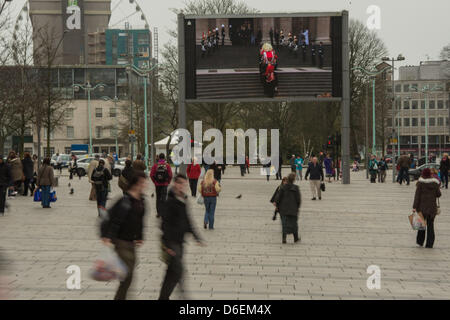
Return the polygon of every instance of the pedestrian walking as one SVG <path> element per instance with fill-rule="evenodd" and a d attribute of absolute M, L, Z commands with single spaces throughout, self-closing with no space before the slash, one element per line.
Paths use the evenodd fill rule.
<path fill-rule="evenodd" d="M 147 168 L 144 161 L 142 160 L 142 156 L 141 154 L 137 154 L 136 158 L 137 159 L 133 161 L 132 166 L 134 170 L 140 171 L 144 172 L 146 169 Z"/>
<path fill-rule="evenodd" d="M 125 166 L 121 173 L 121 174 L 118 180 L 118 185 L 122 190 L 124 194 L 125 194 L 129 187 L 129 182 L 130 182 L 134 172 L 134 169 L 132 168 L 132 164 L 131 160 L 127 159 L 125 162 Z"/>
<path fill-rule="evenodd" d="M 448 189 L 448 179 L 450 167 L 450 161 L 449 157 L 447 153 L 444 153 L 443 157 L 440 162 L 440 175 L 443 187 L 445 186 L 446 189 Z"/>
<path fill-rule="evenodd" d="M 291 169 L 291 172 L 296 173 L 296 166 L 295 159 L 296 161 L 295 156 L 296 155 L 292 155 L 290 161 L 289 161 Z"/>
<path fill-rule="evenodd" d="M 311 162 L 308 164 L 308 168 L 306 173 L 305 176 L 305 180 L 308 180 L 308 176 L 310 176 L 310 186 L 312 194 L 312 200 L 316 200 L 316 196 L 317 197 L 321 200 L 321 188 L 320 184 L 324 179 L 324 175 L 322 166 L 318 161 L 317 157 L 313 157 Z"/>
<path fill-rule="evenodd" d="M 331 183 L 331 177 L 333 177 L 333 160 L 330 155 L 331 154 L 327 154 L 325 158 L 323 164 L 324 162 L 326 177 L 328 178 L 328 182 Z"/>
<path fill-rule="evenodd" d="M 12 182 L 11 171 L 8 163 L 4 162 L 3 155 L 0 155 L 0 215 L 4 215 L 6 203 L 6 196 L 8 188 L 10 187 Z"/>
<path fill-rule="evenodd" d="M 101 159 L 100 158 L 97 168 L 95 168 L 92 174 L 91 179 L 95 187 L 95 191 L 96 195 L 98 209 L 106 207 L 107 198 L 109 181 L 112 180 L 112 176 L 109 170 L 105 166 L 105 160 Z M 100 217 L 100 210 L 99 215 Z"/>
<path fill-rule="evenodd" d="M 87 175 L 88 176 L 88 180 L 91 185 L 91 189 L 89 197 L 90 202 L 91 201 L 97 201 L 96 190 L 95 184 L 93 180 L 92 179 L 92 175 L 94 171 L 98 166 L 100 158 L 100 157 L 97 153 L 94 157 L 94 159 L 89 163 Z"/>
<path fill-rule="evenodd" d="M 298 232 L 298 219 L 299 209 L 301 205 L 301 196 L 300 191 L 298 186 L 294 184 L 296 175 L 294 173 L 290 173 L 287 179 L 287 184 L 282 185 L 276 198 L 276 205 L 279 211 L 281 219 L 282 225 L 282 243 L 285 244 L 287 239 L 286 239 L 288 234 L 293 234 L 294 238 L 294 243 L 301 241 Z"/>
<path fill-rule="evenodd" d="M 250 174 L 249 167 L 250 169 L 250 163 L 249 158 L 250 157 L 246 156 L 245 161 L 245 166 L 247 174 Z"/>
<path fill-rule="evenodd" d="M 214 173 L 212 169 L 209 169 L 206 173 L 204 178 L 198 188 L 198 190 L 204 198 L 205 211 L 204 220 L 204 229 L 207 229 L 208 226 L 210 230 L 214 229 L 215 211 L 217 202 L 217 198 L 221 190 L 220 183 L 214 177 Z"/>
<path fill-rule="evenodd" d="M 276 201 L 280 190 L 283 185 L 287 183 L 288 180 L 287 177 L 283 177 L 281 184 L 277 187 L 274 193 L 271 198 L 270 202 L 274 205 L 275 209 L 274 214 L 272 218 L 272 220 L 276 220 L 277 213 L 279 213 L 279 211 L 277 207 Z"/>
<path fill-rule="evenodd" d="M 159 300 L 168 300 L 177 284 L 179 284 L 181 291 L 184 292 L 183 283 L 183 277 L 184 269 L 183 264 L 184 238 L 186 233 L 191 233 L 194 237 L 199 245 L 204 245 L 202 240 L 196 231 L 191 221 L 188 210 L 188 200 L 186 195 L 187 187 L 187 180 L 184 175 L 178 174 L 174 179 L 173 183 L 170 188 L 168 194 L 168 198 L 162 216 L 162 225 L 161 223 L 162 235 L 161 239 L 163 254 L 163 259 L 167 264 L 167 268 L 160 293 Z"/>
<path fill-rule="evenodd" d="M 388 167 L 386 161 L 384 157 L 383 157 L 379 160 L 378 165 L 378 171 L 379 169 L 378 176 L 378 182 L 380 183 L 384 183 L 386 178 L 386 173 L 388 169 Z"/>
<path fill-rule="evenodd" d="M 37 188 L 41 190 L 41 204 L 43 208 L 50 208 L 50 192 L 51 188 L 54 184 L 54 171 L 50 163 L 50 158 L 48 157 L 44 159 L 43 164 L 40 169 L 38 173 L 37 180 Z"/>
<path fill-rule="evenodd" d="M 30 153 L 26 152 L 24 154 L 24 158 L 22 161 L 23 172 L 24 180 L 24 187 L 23 196 L 27 196 L 28 194 L 28 190 L 30 190 L 30 195 L 33 195 L 34 189 L 33 187 L 32 189 L 31 183 L 34 177 L 34 165 Z"/>
<path fill-rule="evenodd" d="M 279 155 L 279 165 L 278 169 L 276 173 L 276 180 L 282 180 L 282 166 L 283 160 L 281 155 Z"/>
<path fill-rule="evenodd" d="M 137 259 L 136 254 L 136 248 L 143 245 L 143 240 L 144 218 L 146 211 L 145 200 L 143 196 L 148 186 L 148 182 L 145 173 L 141 171 L 135 171 L 131 176 L 128 183 L 128 188 L 121 199 L 116 202 L 108 212 L 108 219 L 104 220 L 101 226 L 101 236 L 104 244 L 110 246 L 114 246 L 115 251 L 119 257 L 127 267 L 127 275 L 125 279 L 121 281 L 114 298 L 116 300 L 125 300 L 127 296 L 127 292 L 131 284 Z"/>
<path fill-rule="evenodd" d="M 61 176 L 62 173 L 62 167 L 63 163 L 62 156 L 58 153 L 57 152 L 56 159 L 56 169 L 58 169 L 60 173 Z"/>
<path fill-rule="evenodd" d="M 302 157 L 299 155 L 298 155 L 295 161 L 296 167 L 296 181 L 301 180 L 303 179 L 302 174 L 303 165 L 304 161 Z"/>
<path fill-rule="evenodd" d="M 368 164 L 370 177 L 370 182 L 372 183 L 376 183 L 376 179 L 379 167 L 378 166 L 378 161 L 377 161 L 375 156 L 371 154 L 371 158 Z"/>
<path fill-rule="evenodd" d="M 193 162 L 187 166 L 187 175 L 189 180 L 189 184 L 191 192 L 192 197 L 196 197 L 197 191 L 198 180 L 201 174 L 201 168 L 199 164 L 197 162 L 195 158 L 191 161 Z"/>
<path fill-rule="evenodd" d="M 397 182 L 401 185 L 404 179 L 406 181 L 408 186 L 410 184 L 409 171 L 410 165 L 411 165 L 409 156 L 403 153 L 398 160 L 397 164 L 399 168 L 399 173 L 397 178 Z"/>
<path fill-rule="evenodd" d="M 155 186 L 156 192 L 156 201 L 157 217 L 160 217 L 162 212 L 162 207 L 167 198 L 167 188 L 170 183 L 172 179 L 172 171 L 170 165 L 165 161 L 165 156 L 162 152 L 159 156 L 158 162 L 154 164 L 151 170 L 150 176 Z"/>
<path fill-rule="evenodd" d="M 8 161 L 11 171 L 11 175 L 13 183 L 13 188 L 10 193 L 9 195 L 12 196 L 16 196 L 20 190 L 21 188 L 22 183 L 24 179 L 23 172 L 23 168 L 22 163 L 20 159 L 15 152 L 16 151 L 11 151 L 9 154 Z"/>
<path fill-rule="evenodd" d="M 268 163 L 265 164 L 264 163 L 262 167 L 266 174 L 267 181 L 269 181 L 270 177 L 271 169 L 271 162 L 269 159 Z M 280 166 L 281 168 L 281 163 Z"/>
<path fill-rule="evenodd" d="M 72 154 L 71 157 L 71 161 L 69 171 L 69 179 L 72 180 L 74 175 L 77 174 L 78 176 L 77 168 L 78 170 L 77 162 L 77 158 L 75 154 Z M 89 178 L 90 176 L 88 175 L 88 179 Z M 80 175 L 79 178 L 80 179 L 81 179 Z"/>
<path fill-rule="evenodd" d="M 425 241 L 425 235 L 426 237 L 426 248 L 432 248 L 435 240 L 434 225 L 434 221 L 437 214 L 437 200 L 441 195 L 440 189 L 439 185 L 440 185 L 439 181 L 433 177 L 429 168 L 425 168 L 422 172 L 422 174 L 417 183 L 413 206 L 413 212 L 421 212 L 426 221 L 426 230 L 419 230 L 417 235 L 416 242 L 418 245 L 422 247 Z"/>

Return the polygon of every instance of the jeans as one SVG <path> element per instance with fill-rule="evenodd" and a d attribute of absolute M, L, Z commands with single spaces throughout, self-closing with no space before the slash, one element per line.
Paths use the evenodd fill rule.
<path fill-rule="evenodd" d="M 204 222 L 209 225 L 209 229 L 213 229 L 214 227 L 214 217 L 217 200 L 217 197 L 204 197 L 205 213 Z"/>
<path fill-rule="evenodd" d="M 31 180 L 33 179 L 26 178 L 24 181 L 24 189 L 23 196 L 27 196 L 28 194 L 28 190 L 30 190 L 31 195 L 33 192 L 33 190 L 31 186 Z"/>
<path fill-rule="evenodd" d="M 49 207 L 50 205 L 50 190 L 51 186 L 40 186 L 42 191 L 41 196 L 41 203 L 43 207 Z"/>
<path fill-rule="evenodd" d="M 107 187 L 101 186 L 96 186 L 96 192 L 97 206 L 100 207 L 106 207 L 106 204 L 108 191 Z"/>
<path fill-rule="evenodd" d="M 6 192 L 8 187 L 6 186 L 0 185 L 0 213 L 3 214 L 4 214 L 5 207 L 6 203 Z"/>
<path fill-rule="evenodd" d="M 402 184 L 403 180 L 407 180 L 406 181 L 408 185 L 410 183 L 409 174 L 409 168 L 402 167 L 399 172 L 397 180 L 400 184 Z"/>
<path fill-rule="evenodd" d="M 448 175 L 448 171 L 444 172 L 446 171 L 440 171 L 441 181 L 442 181 L 442 185 L 446 187 L 444 188 L 448 188 L 448 182 L 449 178 Z"/>
<path fill-rule="evenodd" d="M 114 300 L 126 300 L 127 292 L 131 284 L 136 260 L 136 256 L 134 243 L 130 241 L 114 240 L 115 250 L 117 254 L 127 267 L 128 271 L 126 278 L 122 281 L 121 281 L 116 293 Z"/>
<path fill-rule="evenodd" d="M 191 195 L 195 197 L 197 192 L 197 189 L 198 179 L 189 179 L 189 183 L 191 191 Z"/>
<path fill-rule="evenodd" d="M 379 183 L 383 183 L 385 182 L 386 174 L 386 170 L 380 170 L 378 174 L 378 181 Z"/>
<path fill-rule="evenodd" d="M 167 246 L 175 252 L 175 256 L 172 256 L 170 259 L 161 289 L 160 293 L 159 300 L 169 300 L 169 298 L 178 283 L 182 292 L 183 292 L 183 274 L 184 270 L 182 260 L 183 252 L 183 248 L 182 244 L 176 244 L 174 243 Z"/>
<path fill-rule="evenodd" d="M 417 237 L 416 242 L 421 246 L 423 246 L 425 239 L 425 233 L 427 236 L 426 243 L 426 247 L 428 248 L 432 248 L 434 243 L 435 238 L 434 227 L 434 218 L 426 218 L 427 226 L 426 230 L 419 230 L 417 234 Z"/>
<path fill-rule="evenodd" d="M 166 201 L 167 197 L 167 186 L 156 186 L 156 202 L 157 216 L 160 216 L 162 212 L 164 203 Z"/>

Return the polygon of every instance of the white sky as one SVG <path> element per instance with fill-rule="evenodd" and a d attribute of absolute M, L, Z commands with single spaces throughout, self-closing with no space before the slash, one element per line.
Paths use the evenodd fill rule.
<path fill-rule="evenodd" d="M 263 12 L 283 12 L 334 11 L 349 10 L 351 18 L 355 18 L 365 23 L 369 16 L 366 12 L 369 5 L 378 5 L 381 10 L 381 29 L 377 32 L 386 45 L 390 56 L 396 56 L 401 52 L 407 59 L 403 62 L 396 65 L 417 65 L 421 61 L 438 59 L 441 48 L 445 45 L 450 43 L 450 0 L 310 0 L 246 0 L 246 4 Z M 169 8 L 180 8 L 184 6 L 184 0 L 137 0 L 148 20 L 151 28 L 158 27 L 159 31 L 160 47 L 169 39 L 167 30 L 176 28 L 176 17 Z M 14 0 L 16 6 L 20 8 L 26 0 Z M 123 0 L 126 4 L 129 0 Z"/>

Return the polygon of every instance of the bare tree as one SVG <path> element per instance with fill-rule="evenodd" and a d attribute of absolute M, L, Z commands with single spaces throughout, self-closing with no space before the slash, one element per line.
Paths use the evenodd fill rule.
<path fill-rule="evenodd" d="M 450 44 L 449 44 L 445 46 L 441 49 L 440 55 L 440 59 L 445 60 L 450 60 Z"/>

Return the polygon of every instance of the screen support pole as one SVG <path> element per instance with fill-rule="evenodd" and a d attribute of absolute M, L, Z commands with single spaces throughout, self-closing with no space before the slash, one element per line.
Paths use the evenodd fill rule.
<path fill-rule="evenodd" d="M 178 116 L 178 128 L 187 129 L 186 118 L 186 103 L 185 99 L 186 95 L 185 67 L 185 30 L 184 25 L 185 21 L 184 18 L 184 14 L 180 13 L 178 16 L 178 60 L 179 72 L 178 85 L 179 89 L 178 96 L 179 105 Z M 186 174 L 187 165 L 183 163 L 180 166 L 180 174 Z"/>
<path fill-rule="evenodd" d="M 341 128 L 342 146 L 341 155 L 342 159 L 341 166 L 343 184 L 350 184 L 350 88 L 349 65 L 349 20 L 348 11 L 342 11 L 342 67 L 343 73 L 342 90 L 343 88 L 342 97 L 342 119 Z"/>

